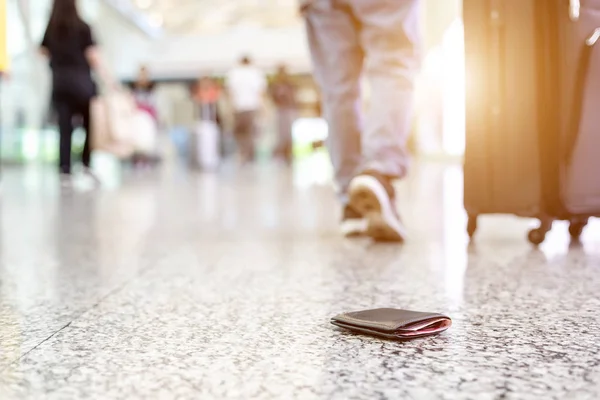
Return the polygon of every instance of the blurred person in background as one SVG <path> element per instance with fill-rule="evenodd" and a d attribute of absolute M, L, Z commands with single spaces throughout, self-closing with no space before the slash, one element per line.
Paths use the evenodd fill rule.
<path fill-rule="evenodd" d="M 8 78 L 9 63 L 9 59 L 7 37 L 7 30 L 8 32 L 7 23 L 7 6 L 6 1 L 0 1 L 0 80 Z"/>
<path fill-rule="evenodd" d="M 269 88 L 269 92 L 272 100 L 276 107 L 277 119 L 277 144 L 275 150 L 275 156 L 289 165 L 293 163 L 293 148 L 292 127 L 297 114 L 296 88 L 291 78 L 288 73 L 285 65 L 280 65 L 278 70 Z"/>
<path fill-rule="evenodd" d="M 157 101 L 155 93 L 156 84 L 152 81 L 149 70 L 146 66 L 141 66 L 138 71 L 137 79 L 131 85 L 131 89 L 138 109 L 150 116 L 152 122 L 148 121 L 144 125 L 142 131 L 136 132 L 139 145 L 131 158 L 133 165 L 137 167 L 147 167 L 155 165 L 161 161 L 161 159 L 157 152 L 156 145 L 160 123 L 158 113 Z"/>
<path fill-rule="evenodd" d="M 90 167 L 91 156 L 90 107 L 90 101 L 96 94 L 96 86 L 91 74 L 92 69 L 96 69 L 105 80 L 108 76 L 103 69 L 90 26 L 81 19 L 78 12 L 75 0 L 54 0 L 50 19 L 41 44 L 41 53 L 48 57 L 52 74 L 52 103 L 58 115 L 58 119 L 60 135 L 60 146 L 59 165 L 61 176 L 61 184 L 68 186 L 71 182 L 71 147 L 74 117 L 81 117 L 86 136 L 82 157 L 84 172 L 98 182 Z"/>
<path fill-rule="evenodd" d="M 218 82 L 210 77 L 200 77 L 193 88 L 192 95 L 193 100 L 197 105 L 199 114 L 201 118 L 206 118 L 216 123 L 217 126 L 222 133 L 223 129 L 223 123 L 220 110 L 219 109 L 219 103 L 221 96 L 221 88 Z M 208 108 L 208 115 L 203 115 L 206 113 L 201 109 L 204 107 Z"/>
<path fill-rule="evenodd" d="M 226 78 L 226 83 L 227 91 L 234 113 L 234 132 L 240 154 L 242 164 L 254 161 L 255 157 L 255 146 L 257 119 L 263 106 L 263 101 L 267 86 L 266 76 L 261 70 L 253 65 L 251 60 L 247 55 L 241 58 L 238 66 L 234 67 L 228 74 Z"/>
<path fill-rule="evenodd" d="M 323 113 L 329 125 L 328 146 L 343 207 L 342 230 L 345 235 L 367 234 L 376 240 L 389 241 L 404 241 L 406 231 L 395 206 L 395 190 L 391 181 L 406 176 L 409 165 L 409 157 L 406 146 L 411 124 L 413 109 L 413 82 L 419 66 L 419 33 L 418 20 L 419 0 L 301 0 L 301 9 L 305 18 L 315 74 L 323 95 Z M 363 72 L 369 82 L 371 95 L 369 112 L 363 127 L 360 109 L 361 100 L 360 81 Z"/>
<path fill-rule="evenodd" d="M 7 29 L 6 6 L 6 2 L 1 0 L 0 1 L 0 97 L 1 95 L 2 85 L 2 81 L 8 78 L 9 62 L 8 48 L 7 39 Z M 3 133 L 3 127 L 1 117 L 2 116 L 1 109 L 2 104 L 0 102 L 0 135 L 4 134 Z M 2 161 L 0 157 L 0 163 Z M 1 147 L 0 152 L 1 154 Z"/>
<path fill-rule="evenodd" d="M 137 80 L 133 83 L 131 88 L 133 92 L 138 108 L 149 113 L 158 124 L 158 115 L 155 94 L 155 83 L 150 79 L 150 75 L 147 67 L 141 66 L 138 72 Z"/>
<path fill-rule="evenodd" d="M 221 88 L 217 81 L 208 76 L 199 78 L 193 89 L 193 98 L 196 109 L 195 113 L 196 117 L 196 134 L 192 136 L 192 147 L 194 151 L 191 159 L 194 166 L 201 169 L 208 170 L 215 170 L 219 166 L 223 152 L 223 133 L 219 109 L 219 102 L 221 95 Z"/>

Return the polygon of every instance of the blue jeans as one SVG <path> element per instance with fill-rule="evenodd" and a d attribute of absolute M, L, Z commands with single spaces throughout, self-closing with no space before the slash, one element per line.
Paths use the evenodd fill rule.
<path fill-rule="evenodd" d="M 321 89 L 324 115 L 329 125 L 328 146 L 341 199 L 345 202 L 347 187 L 354 176 L 364 170 L 374 170 L 392 178 L 401 178 L 406 175 L 409 163 L 409 156 L 406 145 L 412 123 L 414 78 L 419 68 L 419 0 L 313 0 L 305 10 L 307 31 L 314 67 L 314 75 Z M 371 91 L 369 110 L 363 125 L 361 110 L 360 82 L 363 72 L 368 80 Z"/>

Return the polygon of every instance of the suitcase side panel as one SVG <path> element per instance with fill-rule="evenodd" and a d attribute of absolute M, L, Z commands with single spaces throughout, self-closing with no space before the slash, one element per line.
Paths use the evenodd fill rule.
<path fill-rule="evenodd" d="M 463 17 L 465 34 L 466 100 L 466 140 L 464 160 L 464 200 L 467 213 L 472 214 L 477 214 L 485 212 L 485 210 L 493 208 L 491 188 L 487 158 L 489 122 L 488 110 L 490 109 L 488 93 L 491 80 L 489 76 L 487 55 L 489 50 L 490 32 L 489 22 L 490 14 L 490 1 L 463 0 Z"/>
<path fill-rule="evenodd" d="M 600 114 L 595 110 L 600 101 L 600 52 L 600 48 L 590 48 L 585 45 L 586 40 L 600 25 L 600 0 L 583 0 L 579 17 L 575 19 L 569 15 L 569 0 L 539 1 L 540 13 L 551 16 L 541 22 L 538 36 L 540 53 L 540 126 L 539 139 L 542 152 L 542 172 L 545 208 L 549 214 L 559 219 L 600 215 L 600 180 L 597 176 L 600 169 L 600 159 L 593 150 L 600 148 Z"/>
<path fill-rule="evenodd" d="M 568 120 L 563 122 L 562 146 L 571 152 L 561 166 L 561 199 L 567 214 L 594 216 L 600 216 L 600 113 L 598 107 L 600 107 L 600 43 L 589 46 L 585 42 L 600 25 L 600 0 L 589 0 L 581 3 L 583 7 L 579 20 L 572 24 L 571 35 L 564 35 L 566 42 L 563 47 L 569 56 L 564 58 L 571 62 L 565 66 L 563 76 L 566 96 L 562 99 L 571 99 L 571 109 L 573 114 L 569 114 L 571 121 L 576 120 L 578 124 L 568 124 Z M 572 82 L 577 82 L 577 78 L 581 79 L 582 86 L 573 88 Z M 583 62 L 587 65 L 576 65 Z M 579 103 L 579 107 L 572 106 Z M 577 77 L 578 72 L 582 76 Z"/>
<path fill-rule="evenodd" d="M 539 148 L 537 139 L 538 125 L 536 73 L 536 13 L 534 0 L 508 1 L 504 0 L 465 0 L 463 4 L 465 28 L 465 42 L 467 73 L 467 136 L 465 154 L 465 207 L 470 215 L 486 213 L 510 213 L 526 216 L 538 216 L 541 211 L 541 189 Z"/>

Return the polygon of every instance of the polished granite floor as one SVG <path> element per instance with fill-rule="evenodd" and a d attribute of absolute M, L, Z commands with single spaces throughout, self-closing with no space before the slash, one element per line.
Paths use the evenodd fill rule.
<path fill-rule="evenodd" d="M 459 166 L 417 164 L 409 180 L 401 184 L 399 201 L 412 238 L 404 245 L 376 245 L 367 240 L 346 240 L 336 233 L 337 210 L 328 181 L 329 167 L 319 157 L 305 161 L 293 173 L 270 166 L 240 170 L 228 168 L 218 174 L 189 174 L 177 168 L 106 176 L 104 189 L 94 190 L 81 181 L 73 191 L 60 191 L 53 173 L 37 167 L 3 172 L 0 200 L 0 399 L 546 399 L 599 399 L 600 387 L 600 223 L 593 221 L 580 244 L 570 246 L 565 226 L 559 223 L 541 249 L 534 249 L 523 239 L 530 221 L 507 217 L 488 217 L 482 221 L 476 244 L 468 246 L 461 196 L 462 175 Z M 344 311 L 386 306 L 447 313 L 455 320 L 452 328 L 441 336 L 398 343 L 349 334 L 328 324 L 329 317 Z"/>

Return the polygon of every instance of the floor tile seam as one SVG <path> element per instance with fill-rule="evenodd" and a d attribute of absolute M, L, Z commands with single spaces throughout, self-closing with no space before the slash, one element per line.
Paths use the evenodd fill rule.
<path fill-rule="evenodd" d="M 3 372 L 27 356 L 35 350 L 70 326 L 74 322 L 90 311 L 96 308 L 108 298 L 123 290 L 126 286 L 139 277 L 145 274 L 145 270 L 122 283 L 110 291 L 99 299 L 93 304 L 77 313 L 71 320 L 42 340 L 30 349 L 15 359 L 9 362 L 0 372 Z"/>
<path fill-rule="evenodd" d="M 90 306 L 83 309 L 73 316 L 71 320 L 42 340 L 30 349 L 15 359 L 7 363 L 4 368 L 0 369 L 0 372 L 3 372 L 27 356 L 35 350 L 67 328 L 74 322 L 79 319 L 90 311 L 96 308 L 109 298 L 117 294 L 135 281 L 151 271 L 158 266 L 150 266 L 141 270 L 102 296 L 94 303 Z"/>
<path fill-rule="evenodd" d="M 48 341 L 59 334 L 74 322 L 79 319 L 90 311 L 94 309 L 111 297 L 119 293 L 132 283 L 160 266 L 154 265 L 143 269 L 133 276 L 126 280 L 103 296 L 90 306 L 82 310 L 73 317 L 72 320 L 54 332 L 17 358 L 7 363 L 4 368 L 0 369 L 2 373 L 27 356 Z M 211 264 L 211 266 L 216 265 L 220 262 L 224 255 L 222 252 L 218 258 Z"/>

